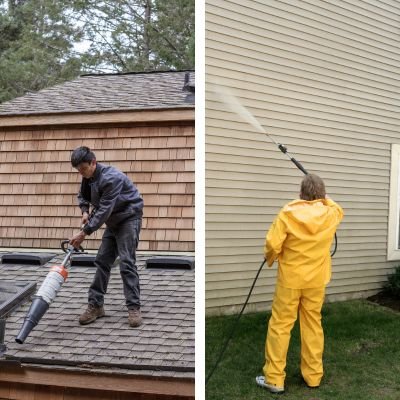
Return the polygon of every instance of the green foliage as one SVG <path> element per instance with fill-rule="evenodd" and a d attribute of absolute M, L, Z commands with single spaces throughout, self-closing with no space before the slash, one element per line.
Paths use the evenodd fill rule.
<path fill-rule="evenodd" d="M 157 12 L 157 18 L 153 23 L 151 33 L 154 56 L 154 64 L 167 67 L 173 67 L 179 69 L 189 69 L 194 68 L 194 43 L 195 39 L 194 32 L 195 27 L 194 25 L 195 5 L 193 0 L 176 0 L 172 1 L 156 0 L 154 3 L 154 7 Z"/>
<path fill-rule="evenodd" d="M 65 16 L 66 2 L 56 2 L 49 0 L 27 0 L 23 2 L 13 3 L 7 14 L 3 14 L 0 19 L 0 102 L 5 101 L 32 91 L 36 91 L 73 78 L 80 74 L 81 62 L 73 53 L 73 43 L 81 38 L 81 33 Z"/>
<path fill-rule="evenodd" d="M 396 266 L 394 273 L 388 275 L 388 281 L 385 285 L 384 287 L 385 291 L 396 298 L 400 298 L 400 266 Z"/>
<path fill-rule="evenodd" d="M 195 4 L 194 0 L 143 0 L 139 1 L 129 0 L 102 1 L 94 0 L 73 0 L 76 20 L 82 24 L 86 40 L 90 42 L 90 46 L 83 58 L 85 69 L 92 71 L 107 70 L 113 72 L 120 72 L 173 69 L 194 69 L 194 32 Z"/>
<path fill-rule="evenodd" d="M 54 85 L 78 77 L 81 73 L 96 72 L 125 72 L 172 69 L 194 69 L 194 26 L 195 4 L 194 0 L 68 0 L 61 1 L 47 0 L 0 0 L 0 102 Z"/>
<path fill-rule="evenodd" d="M 258 313 L 243 315 L 232 339 L 220 364 L 206 387 L 206 400 L 230 399 L 235 400 L 275 399 L 296 400 L 397 400 L 400 392 L 400 382 L 398 378 L 400 371 L 400 349 L 399 342 L 400 318 L 397 314 L 364 301 L 350 301 L 346 302 L 326 304 L 323 309 L 323 324 L 325 336 L 324 365 L 324 376 L 320 389 L 309 389 L 303 384 L 300 373 L 300 335 L 298 322 L 294 327 L 287 359 L 286 391 L 284 395 L 273 395 L 256 385 L 255 376 L 261 375 L 264 362 L 264 349 L 268 320 L 271 313 Z M 214 365 L 226 337 L 232 328 L 235 316 L 206 318 L 206 376 Z"/>

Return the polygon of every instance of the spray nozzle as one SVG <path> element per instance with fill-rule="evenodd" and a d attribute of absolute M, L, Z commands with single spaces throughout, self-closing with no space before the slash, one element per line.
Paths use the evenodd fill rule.
<path fill-rule="evenodd" d="M 280 149 L 282 153 L 286 154 L 287 152 L 287 148 L 282 144 L 278 144 L 278 148 Z"/>

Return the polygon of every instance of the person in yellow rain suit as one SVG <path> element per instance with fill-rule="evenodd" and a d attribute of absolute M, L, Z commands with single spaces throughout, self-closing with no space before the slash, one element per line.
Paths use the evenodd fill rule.
<path fill-rule="evenodd" d="M 325 288 L 331 277 L 331 265 L 330 248 L 336 230 L 343 217 L 343 209 L 336 203 L 327 197 L 323 180 L 317 175 L 307 174 L 301 182 L 300 198 L 285 205 L 276 218 L 267 234 L 264 251 L 269 268 L 278 259 L 278 276 L 268 328 L 265 350 L 266 362 L 263 369 L 264 375 L 256 378 L 256 383 L 274 393 L 284 393 L 286 358 L 289 345 L 291 330 L 299 314 L 301 338 L 301 373 L 308 387 L 318 387 L 323 375 L 322 359 L 324 343 L 324 337 L 321 322 L 321 310 L 324 300 Z"/>

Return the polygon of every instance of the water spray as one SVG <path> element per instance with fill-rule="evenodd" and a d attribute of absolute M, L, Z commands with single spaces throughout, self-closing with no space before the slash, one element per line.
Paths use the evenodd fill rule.
<path fill-rule="evenodd" d="M 227 87 L 219 86 L 215 84 L 213 89 L 218 98 L 219 97 L 220 101 L 227 105 L 232 112 L 239 115 L 248 123 L 261 133 L 265 134 L 278 148 L 282 153 L 288 156 L 288 157 L 296 166 L 299 170 L 300 169 L 306 176 L 308 173 L 301 164 L 293 157 L 287 152 L 287 147 L 282 144 L 278 143 L 270 133 L 268 133 L 255 117 L 251 114 L 249 110 L 243 106 Z"/>
<path fill-rule="evenodd" d="M 74 252 L 84 252 L 82 247 L 78 250 L 71 246 L 65 247 L 70 242 L 66 240 L 61 242 L 61 247 L 66 254 L 65 258 L 60 265 L 55 265 L 50 267 L 50 271 L 43 282 L 33 299 L 32 303 L 21 329 L 15 340 L 18 344 L 23 344 L 25 340 L 47 311 L 50 305 L 56 297 L 58 292 L 67 279 L 68 275 L 67 265 L 70 260 L 71 256 Z"/>
<path fill-rule="evenodd" d="M 302 164 L 289 154 L 286 146 L 277 142 L 271 134 L 267 132 L 263 126 L 259 122 L 250 112 L 247 108 L 245 108 L 231 92 L 228 88 L 217 85 L 213 85 L 212 89 L 222 103 L 224 103 L 233 113 L 238 114 L 248 123 L 252 126 L 259 132 L 265 134 L 278 148 L 285 155 L 294 163 L 296 167 L 306 175 L 308 174 L 307 170 L 302 165 Z M 247 305 L 259 275 L 266 261 L 265 258 L 259 268 L 244 304 L 234 323 L 232 328 L 227 338 L 216 362 L 206 378 L 205 382 L 206 386 L 220 362 L 236 329 L 239 321 Z M 334 248 L 331 254 L 331 258 L 336 253 L 337 247 L 337 236 L 335 232 L 335 243 Z"/>

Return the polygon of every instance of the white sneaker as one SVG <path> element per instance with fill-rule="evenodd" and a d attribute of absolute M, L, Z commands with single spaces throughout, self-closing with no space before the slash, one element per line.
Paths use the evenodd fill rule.
<path fill-rule="evenodd" d="M 268 390 L 272 393 L 279 394 L 284 393 L 284 387 L 280 387 L 273 384 L 268 384 L 270 383 L 265 382 L 265 377 L 263 376 L 257 376 L 256 378 L 256 382 L 258 386 L 262 387 Z"/>

